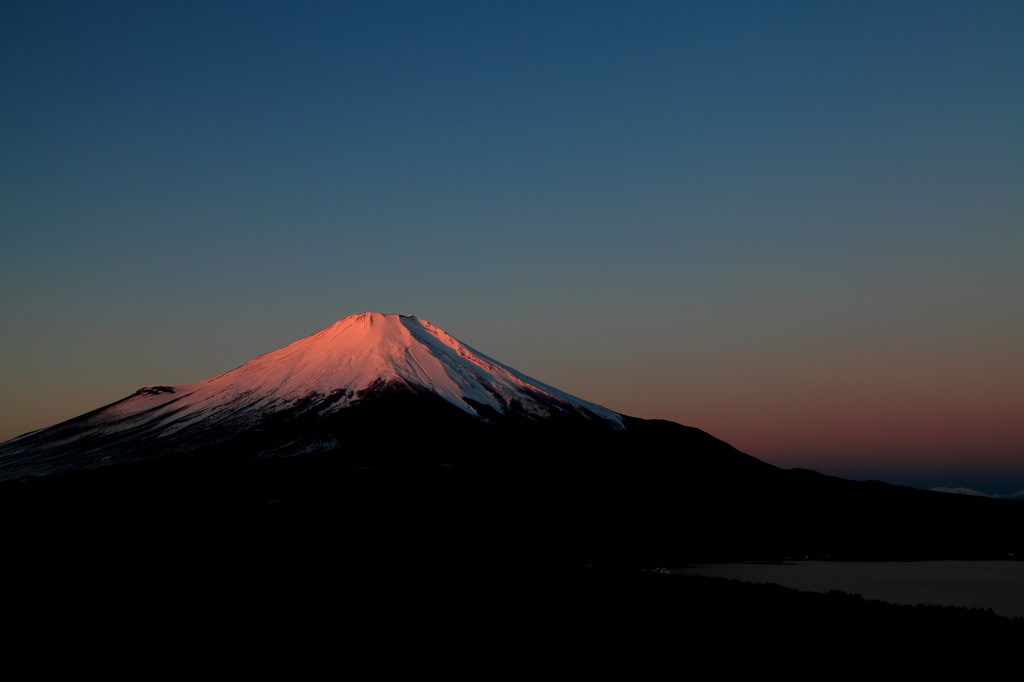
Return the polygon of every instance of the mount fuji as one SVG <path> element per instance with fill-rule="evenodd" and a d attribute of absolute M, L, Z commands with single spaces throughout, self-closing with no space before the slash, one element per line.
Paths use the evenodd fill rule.
<path fill-rule="evenodd" d="M 603 429 L 624 429 L 624 417 L 599 405 L 587 402 L 533 379 L 469 347 L 437 327 L 413 316 L 369 312 L 349 316 L 317 333 L 259 357 L 225 374 L 193 384 L 148 386 L 119 401 L 63 423 L 14 438 L 0 445 L 0 480 L 25 475 L 35 476 L 206 449 L 245 437 L 253 442 L 252 456 L 310 454 L 344 447 L 343 431 L 332 430 L 344 410 L 390 396 L 417 395 L 435 404 L 439 400 L 484 423 L 507 422 L 514 417 L 539 423 L 573 421 Z"/>

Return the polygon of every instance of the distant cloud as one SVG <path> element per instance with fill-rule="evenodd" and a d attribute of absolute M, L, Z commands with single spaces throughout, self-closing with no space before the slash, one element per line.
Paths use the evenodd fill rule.
<path fill-rule="evenodd" d="M 1024 489 L 1018 492 L 1010 495 L 988 494 L 968 488 L 962 487 L 953 488 L 941 487 L 930 488 L 931 491 L 955 494 L 984 497 L 996 499 L 1003 499 L 1024 501 Z"/>

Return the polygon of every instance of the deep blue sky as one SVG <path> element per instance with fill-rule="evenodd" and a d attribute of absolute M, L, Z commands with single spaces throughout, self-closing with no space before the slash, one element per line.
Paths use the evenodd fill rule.
<path fill-rule="evenodd" d="M 700 427 L 771 463 L 922 485 L 970 485 L 996 493 L 1024 487 L 1024 3 L 253 3 L 5 3 L 0 4 L 0 440 L 74 416 L 149 384 L 190 382 L 212 376 L 354 313 L 372 310 L 418 314 L 486 353 L 560 388 L 635 416 L 667 418 Z"/>

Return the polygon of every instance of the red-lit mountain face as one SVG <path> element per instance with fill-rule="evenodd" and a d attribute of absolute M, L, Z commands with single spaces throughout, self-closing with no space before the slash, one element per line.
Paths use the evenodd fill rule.
<path fill-rule="evenodd" d="M 235 442 L 252 456 L 309 454 L 342 448 L 353 433 L 379 427 L 373 449 L 446 449 L 439 459 L 450 459 L 458 443 L 415 443 L 416 438 L 438 430 L 440 421 L 476 421 L 491 425 L 511 421 L 523 424 L 572 424 L 604 430 L 623 429 L 624 418 L 611 410 L 580 399 L 528 377 L 466 345 L 430 323 L 413 316 L 366 313 L 346 317 L 322 331 L 257 358 L 225 374 L 193 384 L 146 387 L 120 401 L 55 426 L 20 436 L 0 445 L 0 479 L 58 472 L 212 448 Z M 391 424 L 386 414 L 371 414 L 367 408 L 382 401 L 394 407 Z M 414 442 L 402 445 L 393 440 L 400 434 Z"/>

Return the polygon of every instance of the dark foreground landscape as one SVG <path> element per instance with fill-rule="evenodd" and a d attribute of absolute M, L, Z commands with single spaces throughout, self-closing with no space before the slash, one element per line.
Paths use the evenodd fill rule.
<path fill-rule="evenodd" d="M 487 463 L 427 464 L 435 458 L 398 457 L 353 434 L 351 457 L 336 453 L 255 460 L 228 449 L 0 483 L 0 510 L 7 521 L 5 575 L 10 605 L 24 599 L 30 613 L 93 613 L 133 613 L 131 621 L 158 628 L 185 616 L 228 628 L 301 631 L 322 623 L 347 637 L 377 635 L 421 641 L 440 639 L 618 640 L 692 651 L 739 637 L 771 646 L 792 639 L 840 648 L 867 639 L 879 646 L 914 640 L 935 648 L 954 640 L 996 652 L 1024 634 L 1024 623 L 978 610 L 890 605 L 840 593 L 818 594 L 722 579 L 660 574 L 656 569 L 697 561 L 779 560 L 794 555 L 862 560 L 995 559 L 1020 556 L 1024 504 L 831 479 L 811 472 L 778 470 L 742 454 L 702 432 L 666 422 L 639 422 L 633 435 L 578 436 L 579 457 L 570 457 L 557 441 L 543 448 L 536 432 L 526 436 L 466 442 L 489 445 Z M 401 399 L 386 412 L 402 414 Z"/>

